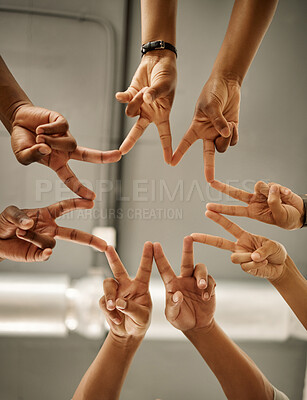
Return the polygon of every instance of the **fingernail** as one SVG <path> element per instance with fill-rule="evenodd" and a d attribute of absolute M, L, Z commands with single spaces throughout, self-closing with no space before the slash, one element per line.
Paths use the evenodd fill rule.
<path fill-rule="evenodd" d="M 226 127 L 224 127 L 221 131 L 222 136 L 227 137 L 228 137 L 230 133 L 229 134 L 229 129 Z"/>
<path fill-rule="evenodd" d="M 30 221 L 31 223 L 32 221 L 30 218 L 28 219 L 25 218 L 21 220 L 21 224 L 24 225 L 28 225 Z"/>
<path fill-rule="evenodd" d="M 205 300 L 208 300 L 209 299 L 209 295 L 206 291 L 206 294 L 205 292 L 203 296 Z"/>
<path fill-rule="evenodd" d="M 107 303 L 107 309 L 112 310 L 114 309 L 114 304 L 113 300 L 108 300 Z"/>
<path fill-rule="evenodd" d="M 113 321 L 115 324 L 119 325 L 121 322 L 122 321 L 118 318 L 114 318 Z"/>
<path fill-rule="evenodd" d="M 18 229 L 18 235 L 21 236 L 25 236 L 27 232 L 26 231 L 22 229 Z"/>
<path fill-rule="evenodd" d="M 173 296 L 173 302 L 177 303 L 179 300 L 179 296 L 176 292 Z"/>
<path fill-rule="evenodd" d="M 273 185 L 272 187 L 271 185 L 269 192 L 272 193 L 276 193 L 277 191 L 277 186 Z"/>
<path fill-rule="evenodd" d="M 118 299 L 116 303 L 116 308 L 121 309 L 125 309 L 127 305 L 127 302 L 126 301 L 122 299 Z"/>
<path fill-rule="evenodd" d="M 37 134 L 40 134 L 44 133 L 44 129 L 41 127 L 37 128 L 37 132 L 36 130 Z"/>
<path fill-rule="evenodd" d="M 39 148 L 38 151 L 43 155 L 45 155 L 50 154 L 50 150 L 48 148 L 42 147 L 44 148 Z"/>
<path fill-rule="evenodd" d="M 262 256 L 258 253 L 253 253 L 252 255 L 252 259 L 255 261 L 259 260 L 261 257 Z"/>
<path fill-rule="evenodd" d="M 199 282 L 199 287 L 201 287 L 205 289 L 207 287 L 207 283 L 205 279 L 200 279 Z"/>
<path fill-rule="evenodd" d="M 289 189 L 285 189 L 284 188 L 283 193 L 286 195 L 290 194 L 290 190 Z"/>

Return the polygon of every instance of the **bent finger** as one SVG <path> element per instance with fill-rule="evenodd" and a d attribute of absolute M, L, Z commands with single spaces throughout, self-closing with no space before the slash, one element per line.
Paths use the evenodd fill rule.
<path fill-rule="evenodd" d="M 178 318 L 183 300 L 183 296 L 182 292 L 178 291 L 177 290 L 174 294 L 168 293 L 166 295 L 166 305 L 165 314 L 168 321 L 171 322 L 175 321 Z"/>
<path fill-rule="evenodd" d="M 235 264 L 239 264 L 252 261 L 251 254 L 253 253 L 248 252 L 246 253 L 235 253 L 231 254 L 231 261 Z"/>
<path fill-rule="evenodd" d="M 6 219 L 9 222 L 18 227 L 22 229 L 29 229 L 33 226 L 34 222 L 24 211 L 15 206 L 8 206 L 2 213 L 2 217 Z"/>
<path fill-rule="evenodd" d="M 116 309 L 123 313 L 124 314 L 130 317 L 136 324 L 141 325 L 147 324 L 150 318 L 150 309 L 146 306 L 138 304 L 134 301 L 130 299 L 126 299 L 118 298 L 116 301 Z"/>
<path fill-rule="evenodd" d="M 199 289 L 206 289 L 208 285 L 208 271 L 206 266 L 205 265 L 205 264 L 200 263 L 195 266 L 194 274 L 195 280 L 196 278 L 197 285 Z"/>
<path fill-rule="evenodd" d="M 50 154 L 52 150 L 51 149 L 47 144 L 37 144 L 27 148 L 14 153 L 17 159 L 20 163 L 24 165 L 28 165 L 34 162 L 38 162 L 44 157 Z"/>
<path fill-rule="evenodd" d="M 110 311 L 114 310 L 116 306 L 115 303 L 117 295 L 118 285 L 118 283 L 112 278 L 108 278 L 103 281 L 103 288 L 105 297 L 106 307 L 109 311 Z"/>
<path fill-rule="evenodd" d="M 16 236 L 21 239 L 23 240 L 31 243 L 42 249 L 49 248 L 51 249 L 55 247 L 56 243 L 56 241 L 51 237 L 47 235 L 40 234 L 36 232 L 30 230 L 26 230 L 18 228 L 16 231 Z"/>
<path fill-rule="evenodd" d="M 77 146 L 76 140 L 70 135 L 61 136 L 55 137 L 49 136 L 42 134 L 40 134 L 36 136 L 36 143 L 41 144 L 41 143 L 45 143 L 53 149 L 56 150 L 66 151 L 70 152 L 75 150 Z"/>

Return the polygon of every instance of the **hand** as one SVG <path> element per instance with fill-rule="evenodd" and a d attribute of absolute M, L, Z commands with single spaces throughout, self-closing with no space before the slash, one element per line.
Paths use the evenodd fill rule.
<path fill-rule="evenodd" d="M 231 259 L 234 264 L 241 264 L 242 270 L 252 275 L 270 280 L 274 280 L 280 277 L 283 271 L 285 262 L 287 257 L 287 253 L 283 245 L 277 242 L 268 239 L 264 237 L 252 234 L 246 231 L 223 216 L 217 213 L 208 210 L 205 215 L 220 225 L 238 240 L 234 242 L 223 238 L 205 234 L 195 233 L 191 235 L 194 241 L 217 247 L 232 252 Z"/>
<path fill-rule="evenodd" d="M 87 233 L 75 229 L 60 227 L 55 223 L 55 219 L 68 212 L 79 209 L 88 209 L 93 207 L 93 202 L 88 200 L 80 199 L 72 199 L 59 202 L 44 208 L 30 209 L 19 210 L 16 206 L 10 206 L 3 211 L 0 216 L 0 257 L 3 258 L 22 262 L 45 261 L 49 258 L 56 243 L 54 239 L 56 238 L 90 246 L 101 251 L 106 251 L 107 245 L 105 241 Z"/>
<path fill-rule="evenodd" d="M 72 159 L 94 163 L 109 163 L 118 161 L 121 157 L 121 153 L 117 150 L 106 152 L 81 147 L 77 146 L 76 142 L 69 131 L 68 124 L 65 118 L 56 112 L 37 107 L 27 105 L 19 108 L 14 117 L 11 139 L 13 151 L 18 161 L 23 165 L 27 165 L 33 162 L 38 162 L 53 169 L 68 188 L 81 197 L 92 200 L 95 198 L 95 193 L 84 186 L 77 178 L 68 165 L 69 159 Z"/>
<path fill-rule="evenodd" d="M 139 116 L 139 118 L 130 131 L 120 148 L 121 153 L 125 154 L 129 152 L 144 132 L 148 125 L 152 122 L 156 125 L 159 133 L 165 160 L 170 165 L 172 157 L 172 141 L 170 128 L 169 117 L 174 98 L 177 78 L 176 59 L 175 54 L 168 50 L 155 50 L 144 55 L 128 89 L 124 92 L 118 92 L 116 95 L 117 100 L 123 103 L 128 103 L 126 110 L 126 114 L 131 117 Z"/>
<path fill-rule="evenodd" d="M 160 274 L 165 286 L 166 292 L 166 303 L 165 314 L 168 321 L 176 328 L 184 332 L 197 329 L 209 327 L 213 320 L 215 309 L 215 281 L 208 273 L 205 264 L 197 264 L 194 268 L 193 249 L 193 239 L 189 236 L 184 238 L 182 255 L 181 272 L 179 276 L 176 275 L 164 254 L 161 246 L 158 242 L 154 244 L 154 257 Z"/>
<path fill-rule="evenodd" d="M 128 274 L 118 255 L 112 246 L 108 246 L 106 253 L 107 258 L 114 277 L 105 279 L 103 284 L 104 290 L 104 295 L 100 301 L 100 305 L 106 317 L 112 333 L 118 338 L 143 337 L 148 329 L 150 324 L 152 304 L 149 289 L 149 282 L 152 270 L 153 252 L 152 243 L 146 242 L 144 245 L 143 253 L 138 271 L 135 278 L 131 279 Z"/>
<path fill-rule="evenodd" d="M 226 205 L 210 203 L 207 204 L 207 209 L 216 212 L 228 215 L 243 216 L 258 220 L 270 224 L 276 225 L 285 229 L 291 230 L 300 228 L 303 224 L 304 216 L 304 205 L 301 197 L 293 193 L 290 189 L 274 183 L 267 184 L 260 181 L 255 184 L 254 193 L 250 193 L 214 180 L 211 184 L 213 188 L 243 202 L 247 203 L 247 207 L 236 205 Z"/>
<path fill-rule="evenodd" d="M 210 77 L 204 87 L 197 102 L 192 123 L 182 139 L 173 155 L 172 162 L 173 166 L 177 165 L 190 146 L 198 139 L 203 139 L 204 168 L 206 180 L 211 183 L 214 179 L 215 157 L 215 148 L 220 152 L 225 152 L 230 144 L 232 146 L 238 142 L 238 129 L 240 102 L 240 86 L 236 81 L 218 77 Z"/>

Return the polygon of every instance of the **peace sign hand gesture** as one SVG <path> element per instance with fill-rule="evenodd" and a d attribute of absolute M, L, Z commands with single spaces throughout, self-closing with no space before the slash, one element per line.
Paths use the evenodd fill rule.
<path fill-rule="evenodd" d="M 107 258 L 114 277 L 105 279 L 103 283 L 104 291 L 104 295 L 100 301 L 100 305 L 106 317 L 112 333 L 119 338 L 125 339 L 129 337 L 143 337 L 148 329 L 150 324 L 152 304 L 149 289 L 149 282 L 152 270 L 153 252 L 153 248 L 152 243 L 146 242 L 143 249 L 143 253 L 138 271 L 136 276 L 133 280 L 129 276 L 116 251 L 112 246 L 108 246 L 106 253 Z"/>
<path fill-rule="evenodd" d="M 9 206 L 0 216 L 0 256 L 14 261 L 28 262 L 39 261 L 46 261 L 52 253 L 52 249 L 55 245 L 55 239 L 60 239 L 90 246 L 101 251 L 106 251 L 107 245 L 105 241 L 88 233 L 74 229 L 61 227 L 56 224 L 55 219 L 71 211 L 82 209 L 89 209 L 93 207 L 93 202 L 85 199 L 72 199 L 65 200 L 43 208 L 19 210 L 16 206 Z"/>
<path fill-rule="evenodd" d="M 206 180 L 211 183 L 214 179 L 215 165 L 215 149 L 220 152 L 225 152 L 230 145 L 233 146 L 238 142 L 238 131 L 240 100 L 240 85 L 234 80 L 215 76 L 211 76 L 205 85 L 200 95 L 196 105 L 192 123 L 182 139 L 173 155 L 172 162 L 173 166 L 177 165 L 193 143 L 199 139 L 203 140 L 204 169 Z"/>
<path fill-rule="evenodd" d="M 184 238 L 182 255 L 181 272 L 179 276 L 176 275 L 164 254 L 161 246 L 158 242 L 154 244 L 154 257 L 160 274 L 165 286 L 166 292 L 166 302 L 165 315 L 169 322 L 176 328 L 184 332 L 197 329 L 209 327 L 213 320 L 215 309 L 215 282 L 212 276 L 208 274 L 205 264 L 197 264 L 194 268 L 193 245 L 192 237 L 188 236 Z"/>
<path fill-rule="evenodd" d="M 95 193 L 84 186 L 78 179 L 68 165 L 68 161 L 71 159 L 99 164 L 104 163 L 111 163 L 119 161 L 121 157 L 121 153 L 117 150 L 103 152 L 101 151 L 77 146 L 76 142 L 70 132 L 67 120 L 59 113 L 42 108 L 27 105 L 23 106 L 18 109 L 14 118 L 13 127 L 11 137 L 12 149 L 18 161 L 24 165 L 28 165 L 33 162 L 37 162 L 49 167 L 54 170 L 67 187 L 80 197 L 92 200 L 95 198 Z"/>
<path fill-rule="evenodd" d="M 291 230 L 300 228 L 303 224 L 304 216 L 304 206 L 302 198 L 294 193 L 289 189 L 278 184 L 272 183 L 267 184 L 259 180 L 255 185 L 253 194 L 218 181 L 214 181 L 210 184 L 213 188 L 236 199 L 247 203 L 247 207 L 239 205 L 227 205 L 211 203 L 207 203 L 207 209 L 216 212 L 227 215 L 242 216 L 248 217 L 266 223 L 276 225 L 285 229 Z"/>
<path fill-rule="evenodd" d="M 194 233 L 191 235 L 194 241 L 224 249 L 232 252 L 231 259 L 234 264 L 241 264 L 242 270 L 252 275 L 270 280 L 274 280 L 280 277 L 284 269 L 284 264 L 287 257 L 287 253 L 283 245 L 277 242 L 268 239 L 264 237 L 252 234 L 244 230 L 240 227 L 223 216 L 212 211 L 207 211 L 206 216 L 220 225 L 238 240 L 235 242 L 219 237 L 206 234 Z"/>

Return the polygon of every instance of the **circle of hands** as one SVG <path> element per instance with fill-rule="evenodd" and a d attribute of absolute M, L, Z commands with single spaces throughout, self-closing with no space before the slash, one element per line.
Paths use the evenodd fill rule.
<path fill-rule="evenodd" d="M 66 119 L 59 113 L 30 105 L 19 106 L 15 114 L 11 135 L 12 149 L 18 161 L 26 166 L 35 161 L 53 169 L 66 186 L 82 198 L 65 200 L 44 208 L 21 210 L 14 206 L 9 207 L 0 214 L 0 241 L 3 257 L 18 261 L 44 261 L 49 258 L 56 243 L 54 239 L 63 239 L 90 246 L 105 252 L 114 276 L 104 281 L 104 295 L 100 302 L 114 337 L 141 337 L 145 335 L 150 323 L 152 305 L 149 290 L 149 282 L 154 258 L 166 291 L 165 317 L 176 328 L 185 332 L 196 329 L 209 329 L 214 319 L 215 305 L 215 282 L 204 264 L 194 265 L 193 252 L 193 241 L 231 251 L 231 262 L 241 265 L 242 270 L 255 276 L 275 280 L 282 275 L 287 254 L 285 248 L 277 242 L 247 232 L 222 215 L 244 216 L 287 229 L 296 229 L 302 226 L 304 214 L 303 200 L 283 186 L 273 183 L 256 182 L 253 194 L 214 180 L 215 150 L 223 152 L 238 142 L 238 131 L 240 100 L 240 86 L 236 80 L 219 76 L 210 76 L 199 97 L 191 124 L 173 154 L 172 139 L 169 119 L 175 93 L 177 75 L 175 55 L 170 52 L 153 51 L 143 57 L 128 89 L 115 95 L 117 100 L 127 104 L 126 113 L 129 117 L 139 117 L 118 150 L 101 151 L 78 146 L 70 131 Z M 206 216 L 217 223 L 234 236 L 235 242 L 224 238 L 196 232 L 184 239 L 180 275 L 176 274 L 165 256 L 160 243 L 145 243 L 140 265 L 134 280 L 129 276 L 116 251 L 104 241 L 90 234 L 74 229 L 58 226 L 55 220 L 64 214 L 75 210 L 92 208 L 95 194 L 81 183 L 68 165 L 69 159 L 100 164 L 120 161 L 122 154 L 128 153 L 152 121 L 157 126 L 165 160 L 170 165 L 176 166 L 193 143 L 199 139 L 203 140 L 204 166 L 206 178 L 213 188 L 247 204 L 247 206 L 208 203 Z"/>

